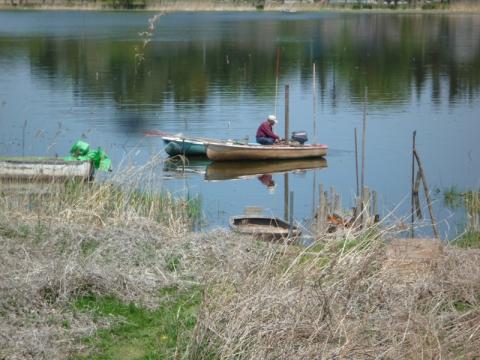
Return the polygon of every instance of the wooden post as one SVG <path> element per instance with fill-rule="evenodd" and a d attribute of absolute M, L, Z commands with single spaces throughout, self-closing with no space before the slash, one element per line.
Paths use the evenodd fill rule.
<path fill-rule="evenodd" d="M 420 201 L 419 196 L 419 190 L 421 179 L 421 173 L 417 171 L 417 174 L 413 191 L 414 199 L 414 205 L 415 213 L 418 219 L 423 219 L 423 218 Z"/>
<path fill-rule="evenodd" d="M 414 189 L 415 183 L 414 185 L 415 177 L 415 157 L 414 155 L 416 146 L 415 142 L 416 136 L 416 131 L 413 132 L 412 149 L 412 165 L 411 182 L 412 190 L 411 188 L 412 193 L 411 202 L 411 237 L 414 238 L 414 212 L 415 214 L 414 207 L 414 203 L 415 197 L 414 199 L 415 193 L 414 195 L 415 187 Z"/>
<path fill-rule="evenodd" d="M 361 209 L 362 224 L 364 223 L 363 219 L 364 215 L 364 203 L 365 199 L 363 197 L 364 192 L 363 191 L 364 187 L 365 167 L 365 155 L 366 133 L 367 110 L 368 92 L 368 87 L 365 87 L 364 109 L 363 113 L 363 117 L 362 140 L 362 158 L 361 181 Z"/>
<path fill-rule="evenodd" d="M 332 214 L 334 211 L 334 205 L 335 207 L 334 201 L 336 192 L 334 187 L 332 185 L 330 188 L 330 203 L 329 214 Z"/>
<path fill-rule="evenodd" d="M 313 63 L 313 135 L 314 143 L 317 143 L 317 136 L 316 117 L 316 70 L 315 63 Z"/>
<path fill-rule="evenodd" d="M 355 128 L 354 130 L 354 134 L 355 152 L 355 156 L 356 174 L 356 183 L 357 197 L 361 196 L 360 195 L 359 182 L 359 178 L 358 159 L 358 155 L 357 136 L 357 128 Z"/>
<path fill-rule="evenodd" d="M 285 85 L 285 139 L 287 142 L 289 138 L 288 134 L 289 135 L 289 84 Z"/>
<path fill-rule="evenodd" d="M 316 174 L 317 172 L 315 168 L 313 171 L 313 179 L 312 194 L 313 192 L 312 201 L 312 212 L 314 215 L 316 208 L 316 187 L 317 189 L 316 180 Z"/>
<path fill-rule="evenodd" d="M 374 223 L 378 223 L 379 221 L 378 202 L 378 196 L 376 191 L 372 191 L 372 199 L 373 213 L 372 213 L 374 217 Z"/>
<path fill-rule="evenodd" d="M 285 221 L 288 221 L 289 217 L 289 200 L 288 196 L 289 190 L 289 180 L 288 173 L 287 171 L 284 175 L 284 217 Z"/>
<path fill-rule="evenodd" d="M 288 237 L 291 238 L 293 226 L 294 216 L 293 217 L 294 208 L 293 210 L 294 198 L 294 192 L 292 191 L 290 191 L 290 211 L 289 228 L 289 232 Z"/>
<path fill-rule="evenodd" d="M 425 175 L 421 161 L 416 149 L 414 151 L 414 155 L 417 161 L 417 162 L 421 176 L 427 201 L 428 208 L 432 224 L 433 231 L 436 238 L 440 239 L 438 231 L 436 227 L 436 222 L 434 217 L 433 210 L 429 193 L 429 188 L 426 180 Z"/>
<path fill-rule="evenodd" d="M 280 49 L 281 48 L 277 47 L 276 54 L 276 74 L 275 95 L 275 102 L 274 115 L 277 116 L 277 104 L 278 90 L 279 74 L 280 56 Z"/>
<path fill-rule="evenodd" d="M 324 195 L 323 184 L 319 184 L 319 203 L 318 207 L 316 223 L 317 223 L 317 230 L 323 230 L 324 225 L 325 213 L 324 209 L 326 200 L 325 201 Z"/>

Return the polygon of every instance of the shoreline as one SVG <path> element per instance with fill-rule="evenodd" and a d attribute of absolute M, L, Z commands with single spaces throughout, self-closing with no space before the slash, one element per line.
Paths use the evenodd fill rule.
<path fill-rule="evenodd" d="M 116 6 L 113 2 L 96 2 L 72 1 L 65 1 L 61 3 L 49 4 L 37 2 L 18 4 L 12 2 L 8 3 L 0 3 L 0 11 L 29 11 L 33 10 L 48 11 L 121 11 L 151 12 L 155 11 L 170 12 L 285 12 L 289 13 L 304 12 L 327 12 L 394 14 L 468 14 L 475 15 L 480 14 L 480 5 L 452 5 L 448 8 L 423 9 L 421 8 L 405 8 L 401 7 L 395 8 L 382 7 L 376 8 L 365 8 L 357 9 L 352 7 L 334 6 L 327 6 L 320 4 L 291 3 L 287 4 L 266 4 L 261 8 L 257 8 L 251 3 L 219 3 L 214 1 L 208 2 L 196 2 L 186 1 L 166 3 L 154 3 L 150 4 L 140 3 L 134 3 L 129 7 Z"/>

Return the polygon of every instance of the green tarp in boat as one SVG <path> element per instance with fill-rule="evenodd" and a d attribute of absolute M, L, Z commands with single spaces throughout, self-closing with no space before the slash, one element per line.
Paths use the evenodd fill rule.
<path fill-rule="evenodd" d="M 70 156 L 65 157 L 64 160 L 69 161 L 73 161 L 78 160 L 83 161 L 90 160 L 93 164 L 95 169 L 105 171 L 109 171 L 111 168 L 111 161 L 104 151 L 100 146 L 95 150 L 90 150 L 90 145 L 83 141 L 79 140 L 74 143 L 70 151 Z"/>

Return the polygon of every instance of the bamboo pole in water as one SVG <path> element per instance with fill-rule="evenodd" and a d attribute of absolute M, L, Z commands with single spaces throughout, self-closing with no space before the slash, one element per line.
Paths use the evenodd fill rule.
<path fill-rule="evenodd" d="M 411 236 L 413 239 L 414 235 L 414 213 L 415 213 L 414 209 L 415 203 L 414 204 L 415 196 L 415 155 L 414 157 L 415 147 L 416 131 L 413 132 L 412 149 L 412 163 L 411 184 L 412 187 L 411 192 L 412 190 L 411 199 Z M 417 195 L 418 197 L 418 192 Z"/>
<path fill-rule="evenodd" d="M 288 221 L 289 215 L 289 200 L 288 196 L 289 190 L 289 180 L 288 173 L 287 171 L 284 175 L 284 218 L 287 222 Z"/>
<path fill-rule="evenodd" d="M 358 159 L 358 153 L 357 134 L 357 128 L 355 128 L 354 130 L 354 134 L 355 152 L 355 156 L 356 174 L 356 189 L 357 197 L 361 196 L 360 195 L 359 182 L 359 178 Z"/>
<path fill-rule="evenodd" d="M 294 210 L 294 206 L 293 208 L 294 202 L 294 192 L 292 191 L 290 191 L 290 198 L 289 217 L 289 232 L 288 237 L 291 238 L 293 226 L 294 218 L 294 213 L 293 215 Z"/>
<path fill-rule="evenodd" d="M 288 139 L 289 123 L 289 84 L 285 85 L 285 139 Z M 285 183 L 284 204 L 285 221 L 286 220 L 288 221 L 289 210 L 288 201 L 288 191 L 289 189 L 288 172 L 284 174 Z"/>
<path fill-rule="evenodd" d="M 436 225 L 436 221 L 434 217 L 433 210 L 429 193 L 429 189 L 428 185 L 420 158 L 416 149 L 414 151 L 414 155 L 417 161 L 417 162 L 421 176 L 427 201 L 428 208 L 432 224 L 433 231 L 436 238 L 439 239 L 439 234 Z"/>
<path fill-rule="evenodd" d="M 368 87 L 365 87 L 364 109 L 363 113 L 363 117 L 362 140 L 362 162 L 361 167 L 362 165 L 361 174 L 361 207 L 360 211 L 361 211 L 362 223 L 363 225 L 364 210 L 363 212 L 364 206 L 364 200 L 365 200 L 363 196 L 364 182 L 365 172 L 365 152 L 366 134 L 366 130 L 367 112 L 366 107 L 367 109 L 368 93 Z"/>
<path fill-rule="evenodd" d="M 288 140 L 289 128 L 289 84 L 285 85 L 285 140 Z"/>
<path fill-rule="evenodd" d="M 313 64 L 313 135 L 314 143 L 317 143 L 317 133 L 316 114 L 316 67 L 314 62 Z"/>
<path fill-rule="evenodd" d="M 277 106 L 278 90 L 279 74 L 280 56 L 280 49 L 281 48 L 277 47 L 276 54 L 276 72 L 275 77 L 276 75 L 275 92 L 275 100 L 274 115 L 277 116 Z"/>

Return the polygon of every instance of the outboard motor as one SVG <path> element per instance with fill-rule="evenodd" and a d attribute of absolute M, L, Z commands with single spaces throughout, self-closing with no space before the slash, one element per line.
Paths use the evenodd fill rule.
<path fill-rule="evenodd" d="M 307 140 L 308 142 L 308 137 L 306 131 L 295 131 L 297 132 L 292 132 L 291 140 L 298 142 L 303 145 Z"/>

